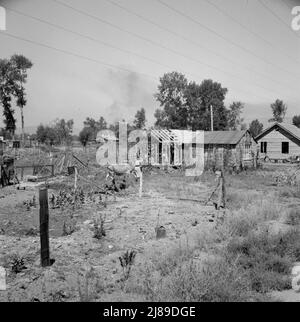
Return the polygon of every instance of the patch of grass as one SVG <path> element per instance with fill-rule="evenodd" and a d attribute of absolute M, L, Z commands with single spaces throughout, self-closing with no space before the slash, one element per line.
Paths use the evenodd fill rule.
<path fill-rule="evenodd" d="M 260 195 L 258 192 L 254 191 L 239 191 L 231 189 L 229 190 L 228 190 L 226 195 L 227 203 L 230 209 L 239 209 L 244 208 L 253 203 L 259 199 L 260 199 Z"/>
<path fill-rule="evenodd" d="M 300 185 L 295 185 L 297 186 L 288 186 L 280 187 L 279 192 L 279 197 L 284 198 L 300 198 Z"/>
<path fill-rule="evenodd" d="M 236 236 L 241 236 L 245 237 L 252 231 L 257 229 L 260 224 L 266 221 L 273 220 L 280 218 L 284 212 L 284 208 L 281 206 L 268 199 L 265 200 L 261 199 L 256 201 L 252 204 L 246 205 L 247 206 L 233 211 L 225 215 L 225 219 L 223 225 L 219 229 L 218 233 L 222 240 L 226 240 L 229 238 Z"/>
<path fill-rule="evenodd" d="M 189 248 L 184 248 L 180 246 L 170 250 L 169 252 L 162 254 L 158 254 L 152 259 L 155 269 L 159 272 L 161 276 L 166 276 L 173 272 L 175 269 L 181 265 L 191 257 L 194 250 L 193 250 Z"/>
<path fill-rule="evenodd" d="M 288 211 L 285 218 L 285 223 L 290 225 L 297 226 L 295 225 L 300 225 L 300 208 L 293 208 L 289 210 Z"/>
<path fill-rule="evenodd" d="M 234 237 L 228 244 L 225 251 L 227 256 L 234 258 L 238 258 L 238 265 L 248 272 L 250 278 L 252 291 L 264 293 L 271 290 L 282 290 L 290 287 L 290 282 L 289 275 L 292 264 L 300 259 L 300 236 L 299 231 L 293 230 L 286 233 L 280 233 L 276 235 L 271 235 L 266 232 L 254 233 L 249 234 L 245 237 L 240 238 Z"/>
<path fill-rule="evenodd" d="M 158 280 L 159 285 L 155 285 L 155 296 L 156 300 L 171 301 L 207 302 L 228 302 L 251 301 L 254 296 L 251 291 L 249 280 L 246 272 L 232 262 L 230 262 L 225 259 L 222 259 L 206 263 L 202 263 L 198 261 L 192 260 L 180 263 L 172 273 L 161 280 Z"/>
<path fill-rule="evenodd" d="M 90 302 L 94 301 L 96 296 L 92 286 L 92 280 L 96 278 L 95 273 L 93 269 L 92 268 L 85 272 L 83 279 L 83 286 L 82 286 L 79 278 L 79 276 L 77 281 L 78 287 L 78 294 L 79 296 L 80 302 Z"/>
<path fill-rule="evenodd" d="M 68 236 L 72 234 L 76 231 L 76 223 L 73 221 L 64 221 L 63 225 L 63 229 L 62 236 Z"/>

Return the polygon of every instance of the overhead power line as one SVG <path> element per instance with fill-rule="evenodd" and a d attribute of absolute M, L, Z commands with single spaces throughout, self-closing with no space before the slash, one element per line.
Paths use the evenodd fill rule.
<path fill-rule="evenodd" d="M 259 3 L 273 16 L 285 26 L 294 36 L 295 37 L 299 40 L 299 37 L 297 33 L 293 32 L 293 30 L 291 28 L 290 24 L 285 21 L 275 12 L 261 0 L 258 0 Z"/>
<path fill-rule="evenodd" d="M 27 17 L 39 22 L 50 26 L 55 28 L 84 38 L 102 45 L 107 46 L 114 49 L 119 51 L 124 52 L 130 55 L 133 55 L 146 60 L 172 70 L 175 68 L 172 66 L 163 64 L 157 61 L 139 54 L 129 51 L 113 45 L 107 43 L 86 35 L 84 35 L 75 31 L 69 29 L 47 21 L 40 18 L 35 17 L 10 8 L 6 8 L 6 9 L 19 15 Z M 188 73 L 184 71 L 185 74 L 188 74 L 201 78 L 201 76 L 197 74 L 188 72 Z M 275 93 L 277 92 L 275 92 L 266 88 L 266 90 Z M 263 88 L 259 83 L 258 87 Z M 234 74 L 231 74 L 238 78 L 240 76 L 235 76 Z M 240 78 L 244 81 L 246 79 Z"/>
<path fill-rule="evenodd" d="M 156 60 L 147 57 L 142 55 L 119 47 L 108 43 L 99 39 L 97 39 L 88 35 L 80 33 L 76 31 L 72 30 L 60 25 L 55 24 L 40 18 L 24 13 L 14 9 L 8 8 L 6 6 L 6 10 L 10 11 L 17 14 L 31 19 L 50 26 L 57 29 L 61 30 L 86 39 L 88 40 L 104 46 L 109 47 L 115 50 L 121 51 L 127 54 L 135 56 L 151 62 L 159 65 L 166 68 L 173 68 L 172 66 L 164 64 Z"/>
<path fill-rule="evenodd" d="M 199 60 L 188 56 L 184 54 L 163 45 L 152 40 L 139 35 L 135 33 L 122 28 L 103 19 L 99 17 L 69 5 L 61 1 L 57 0 L 50 0 L 81 14 L 85 16 L 89 17 L 93 19 L 109 25 L 121 31 L 143 40 L 172 53 L 176 55 L 184 58 L 188 60 L 193 61 L 199 64 L 218 71 L 228 75 L 232 77 L 241 79 L 241 80 L 249 82 L 247 78 L 244 78 L 240 76 L 229 72 L 225 70 Z M 277 95 L 279 91 L 275 91 L 267 88 L 260 84 L 257 85 L 255 82 L 251 82 L 251 84 L 256 86 L 267 91 Z M 198 74 L 197 77 L 201 77 Z"/>
<path fill-rule="evenodd" d="M 133 73 L 137 74 L 153 79 L 157 81 L 158 79 L 159 78 L 145 73 L 133 71 L 123 67 L 114 65 L 100 60 L 91 58 L 83 55 L 77 54 L 67 50 L 62 49 L 42 43 L 32 40 L 25 38 L 9 33 L 6 31 L 4 32 L 0 32 L 0 36 L 5 36 L 16 39 L 39 46 L 49 49 L 75 57 L 99 64 L 109 68 L 117 69 L 128 73 Z"/>
<path fill-rule="evenodd" d="M 278 46 L 275 47 L 272 42 L 271 42 L 263 37 L 258 33 L 257 33 L 250 29 L 245 25 L 221 8 L 214 3 L 213 1 L 209 0 L 203 0 L 205 1 L 215 8 L 218 11 L 228 18 L 233 21 L 245 30 L 268 45 L 269 46 L 277 51 L 280 51 L 284 56 L 289 58 L 293 60 L 297 63 L 299 64 L 300 60 L 292 56 L 280 47 Z M 109 1 L 111 0 L 106 0 Z"/>
<path fill-rule="evenodd" d="M 32 40 L 12 34 L 6 31 L 4 32 L 0 32 L 0 36 L 5 36 L 26 42 L 32 44 L 61 53 L 75 57 L 81 59 L 102 65 L 107 68 L 111 68 L 125 72 L 129 73 L 133 73 L 150 78 L 156 81 L 158 80 L 158 77 L 144 73 L 133 71 L 122 67 L 107 63 L 106 62 L 95 59 L 82 55 L 74 53 L 70 51 L 59 48 L 49 45 Z M 264 100 L 269 99 L 267 96 L 262 96 L 258 94 L 254 94 L 239 88 L 237 88 L 238 90 L 247 94 L 251 94 L 252 97 L 256 97 Z"/>
<path fill-rule="evenodd" d="M 143 16 L 119 4 L 112 0 L 105 0 L 109 3 L 125 11 L 130 14 L 135 16 L 144 21 L 171 34 L 192 44 L 202 49 L 204 49 L 225 60 L 233 64 L 234 65 L 238 65 L 247 70 L 271 81 L 276 84 L 282 85 L 286 86 L 288 84 L 283 84 L 283 82 L 270 78 L 269 75 L 260 72 L 253 69 L 253 67 L 240 64 L 238 62 L 231 59 L 201 44 L 174 31 L 166 27 L 162 26 Z M 289 84 L 290 83 L 287 79 L 287 83 Z M 272 45 L 273 49 L 275 47 L 270 43 Z"/>
<path fill-rule="evenodd" d="M 173 7 L 161 0 L 155 0 L 159 3 L 165 7 L 181 16 L 190 21 L 194 23 L 213 34 L 236 47 L 260 60 L 269 65 L 285 72 L 295 77 L 299 77 L 299 74 L 292 72 L 289 71 L 273 63 L 258 55 L 254 52 L 246 48 L 226 37 L 225 37 L 219 33 L 212 29 L 208 27 L 204 24 L 188 15 L 181 11 Z M 52 1 L 56 1 L 58 0 L 54 0 Z M 297 81 L 299 80 L 298 78 Z"/>

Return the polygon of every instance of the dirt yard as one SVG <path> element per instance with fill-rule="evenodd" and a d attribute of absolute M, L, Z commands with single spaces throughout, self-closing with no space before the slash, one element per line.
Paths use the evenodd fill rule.
<path fill-rule="evenodd" d="M 0 301 L 167 301 L 171 300 L 198 301 L 300 301 L 300 293 L 291 290 L 290 270 L 295 262 L 300 261 L 300 240 L 299 235 L 300 213 L 300 188 L 284 184 L 275 185 L 274 169 L 267 168 L 234 175 L 226 174 L 227 206 L 226 211 L 216 211 L 211 204 L 205 206 L 204 202 L 214 187 L 213 173 L 205 173 L 198 179 L 184 177 L 180 172 L 167 173 L 163 171 L 144 174 L 144 192 L 142 198 L 138 198 L 138 183 L 130 178 L 128 188 L 116 194 L 107 196 L 97 194 L 97 188 L 85 180 L 101 185 L 104 179 L 103 172 L 100 176 L 95 171 L 77 182 L 82 193 L 74 204 L 71 192 L 74 176 L 58 177 L 48 183 L 50 222 L 50 254 L 55 263 L 47 268 L 40 268 L 40 257 L 38 184 L 27 185 L 26 190 L 18 190 L 12 186 L 0 189 L 0 266 L 5 266 L 7 273 L 7 291 L 0 291 Z M 261 248 L 267 241 L 256 242 L 263 235 L 273 245 L 285 245 L 281 253 L 272 253 L 273 258 L 264 258 L 272 251 Z M 166 238 L 156 239 L 156 226 L 164 226 L 166 233 Z M 255 267 L 255 271 L 251 268 L 250 261 L 262 262 L 260 266 Z M 246 242 L 251 245 L 244 251 Z M 277 170 L 284 171 L 277 164 Z M 54 195 L 57 201 L 51 201 Z"/>

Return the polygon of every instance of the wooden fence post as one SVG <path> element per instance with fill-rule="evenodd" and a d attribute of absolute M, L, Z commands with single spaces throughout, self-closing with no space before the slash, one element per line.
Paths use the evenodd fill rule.
<path fill-rule="evenodd" d="M 76 192 L 77 188 L 77 184 L 78 176 L 78 172 L 77 167 L 74 167 L 74 189 Z"/>
<path fill-rule="evenodd" d="M 48 192 L 47 188 L 43 188 L 39 190 L 40 215 L 40 233 L 41 255 L 41 263 L 42 267 L 50 266 L 50 262 L 49 241 L 49 219 L 48 198 Z"/>
<path fill-rule="evenodd" d="M 143 174 L 141 170 L 140 171 L 140 175 L 139 180 L 140 178 L 139 183 L 140 183 L 139 188 L 139 198 L 143 197 L 142 196 L 143 186 Z"/>

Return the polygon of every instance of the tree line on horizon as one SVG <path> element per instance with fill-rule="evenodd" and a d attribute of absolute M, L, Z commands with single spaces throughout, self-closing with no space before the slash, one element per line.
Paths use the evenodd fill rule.
<path fill-rule="evenodd" d="M 229 107 L 225 107 L 225 100 L 228 90 L 219 83 L 209 79 L 205 79 L 199 84 L 194 81 L 188 81 L 184 74 L 175 71 L 164 74 L 161 78 L 154 96 L 161 106 L 154 113 L 155 121 L 154 128 L 184 129 L 209 131 L 211 127 L 211 106 L 213 111 L 213 130 L 242 130 L 247 128 L 242 115 L 245 104 L 239 101 L 232 102 Z M 15 138 L 16 120 L 14 114 L 13 101 L 20 108 L 22 128 L 22 139 L 25 139 L 23 110 L 27 102 L 26 99 L 25 86 L 27 79 L 27 72 L 33 65 L 31 61 L 22 55 L 14 55 L 7 59 L 0 59 L 0 104 L 3 108 L 3 119 L 5 127 L 0 130 L 0 136 L 7 138 Z M 73 139 L 73 120 L 57 119 L 50 125 L 39 124 L 36 134 L 31 136 L 42 143 L 55 144 L 67 144 Z M 109 129 L 118 134 L 117 123 L 109 124 L 102 116 L 97 120 L 91 117 L 87 117 L 79 134 L 79 140 L 84 146 L 90 141 L 95 140 L 98 132 L 103 129 Z M 268 122 L 283 122 L 287 111 L 287 107 L 282 100 L 278 99 L 270 105 L 273 117 Z M 146 110 L 142 107 L 136 112 L 133 123 L 128 125 L 128 130 L 146 128 Z M 263 129 L 263 125 L 257 118 L 249 124 L 248 128 L 254 137 L 261 133 Z M 300 128 L 300 115 L 294 115 L 293 124 Z"/>

